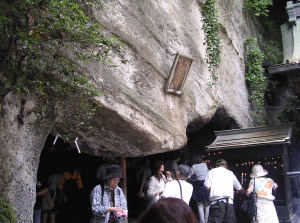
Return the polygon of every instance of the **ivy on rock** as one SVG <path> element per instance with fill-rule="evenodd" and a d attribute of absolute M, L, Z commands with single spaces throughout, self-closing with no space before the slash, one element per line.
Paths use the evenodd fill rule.
<path fill-rule="evenodd" d="M 250 88 L 250 92 L 249 99 L 255 104 L 255 108 L 254 115 L 257 117 L 258 125 L 264 126 L 265 124 L 263 117 L 264 99 L 265 91 L 267 87 L 267 83 L 266 78 L 264 75 L 264 68 L 262 67 L 262 63 L 264 58 L 264 54 L 260 50 L 255 44 L 257 40 L 254 38 L 247 38 L 245 41 L 246 48 L 247 48 L 245 61 L 246 67 L 246 75 L 245 73 L 246 80 Z"/>

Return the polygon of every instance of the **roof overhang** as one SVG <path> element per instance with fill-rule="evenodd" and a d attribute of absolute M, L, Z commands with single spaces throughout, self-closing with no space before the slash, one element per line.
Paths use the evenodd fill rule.
<path fill-rule="evenodd" d="M 257 127 L 241 129 L 228 130 L 220 131 L 215 131 L 216 140 L 210 145 L 206 147 L 208 152 L 227 149 L 231 149 L 245 147 L 260 146 L 265 145 L 286 144 L 290 144 L 291 140 L 292 130 L 294 123 L 290 123 L 286 124 L 276 125 L 273 126 Z"/>
<path fill-rule="evenodd" d="M 300 63 L 288 63 L 286 64 L 279 64 L 272 66 L 268 68 L 269 74 L 279 74 L 288 75 L 295 74 L 299 74 L 300 68 Z"/>

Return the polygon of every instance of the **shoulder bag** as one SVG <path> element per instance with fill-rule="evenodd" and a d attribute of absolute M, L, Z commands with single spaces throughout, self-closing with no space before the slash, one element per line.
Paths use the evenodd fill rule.
<path fill-rule="evenodd" d="M 242 211 L 246 213 L 247 218 L 251 223 L 256 221 L 257 214 L 257 210 L 256 201 L 257 195 L 255 193 L 255 180 L 254 178 L 254 183 L 253 192 L 249 194 L 249 199 L 243 203 L 241 207 Z"/>
<path fill-rule="evenodd" d="M 51 196 L 49 188 L 48 191 L 44 194 L 42 196 L 42 209 L 43 211 L 47 211 L 53 209 L 56 196 L 56 188 L 54 192 L 53 199 Z"/>

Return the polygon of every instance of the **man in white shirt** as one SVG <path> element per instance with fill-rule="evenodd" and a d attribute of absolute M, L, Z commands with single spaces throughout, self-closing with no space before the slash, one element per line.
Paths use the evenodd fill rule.
<path fill-rule="evenodd" d="M 184 200 L 188 205 L 193 191 L 193 187 L 190 183 L 186 182 L 187 177 L 188 178 L 190 170 L 190 167 L 186 165 L 183 164 L 179 166 L 177 174 L 177 177 L 175 177 L 179 180 L 174 180 L 166 184 L 166 187 L 162 195 L 162 197 L 169 197 L 180 198 Z"/>
<path fill-rule="evenodd" d="M 233 192 L 234 192 L 234 188 L 242 193 L 246 194 L 246 192 L 243 188 L 240 183 L 237 179 L 233 172 L 227 169 L 228 168 L 226 160 L 221 159 L 216 162 L 217 167 L 209 171 L 209 172 L 203 185 L 210 191 L 210 205 L 208 223 L 219 223 L 226 222 L 231 223 L 236 222 L 236 220 L 233 202 L 234 197 Z"/>

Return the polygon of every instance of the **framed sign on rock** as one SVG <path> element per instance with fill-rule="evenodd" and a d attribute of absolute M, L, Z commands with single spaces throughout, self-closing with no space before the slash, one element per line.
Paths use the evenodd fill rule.
<path fill-rule="evenodd" d="M 183 92 L 188 74 L 191 68 L 194 59 L 191 58 L 177 53 L 175 60 L 173 64 L 169 78 L 166 87 L 166 92 L 168 93 L 172 93 L 177 95 L 181 95 Z"/>

